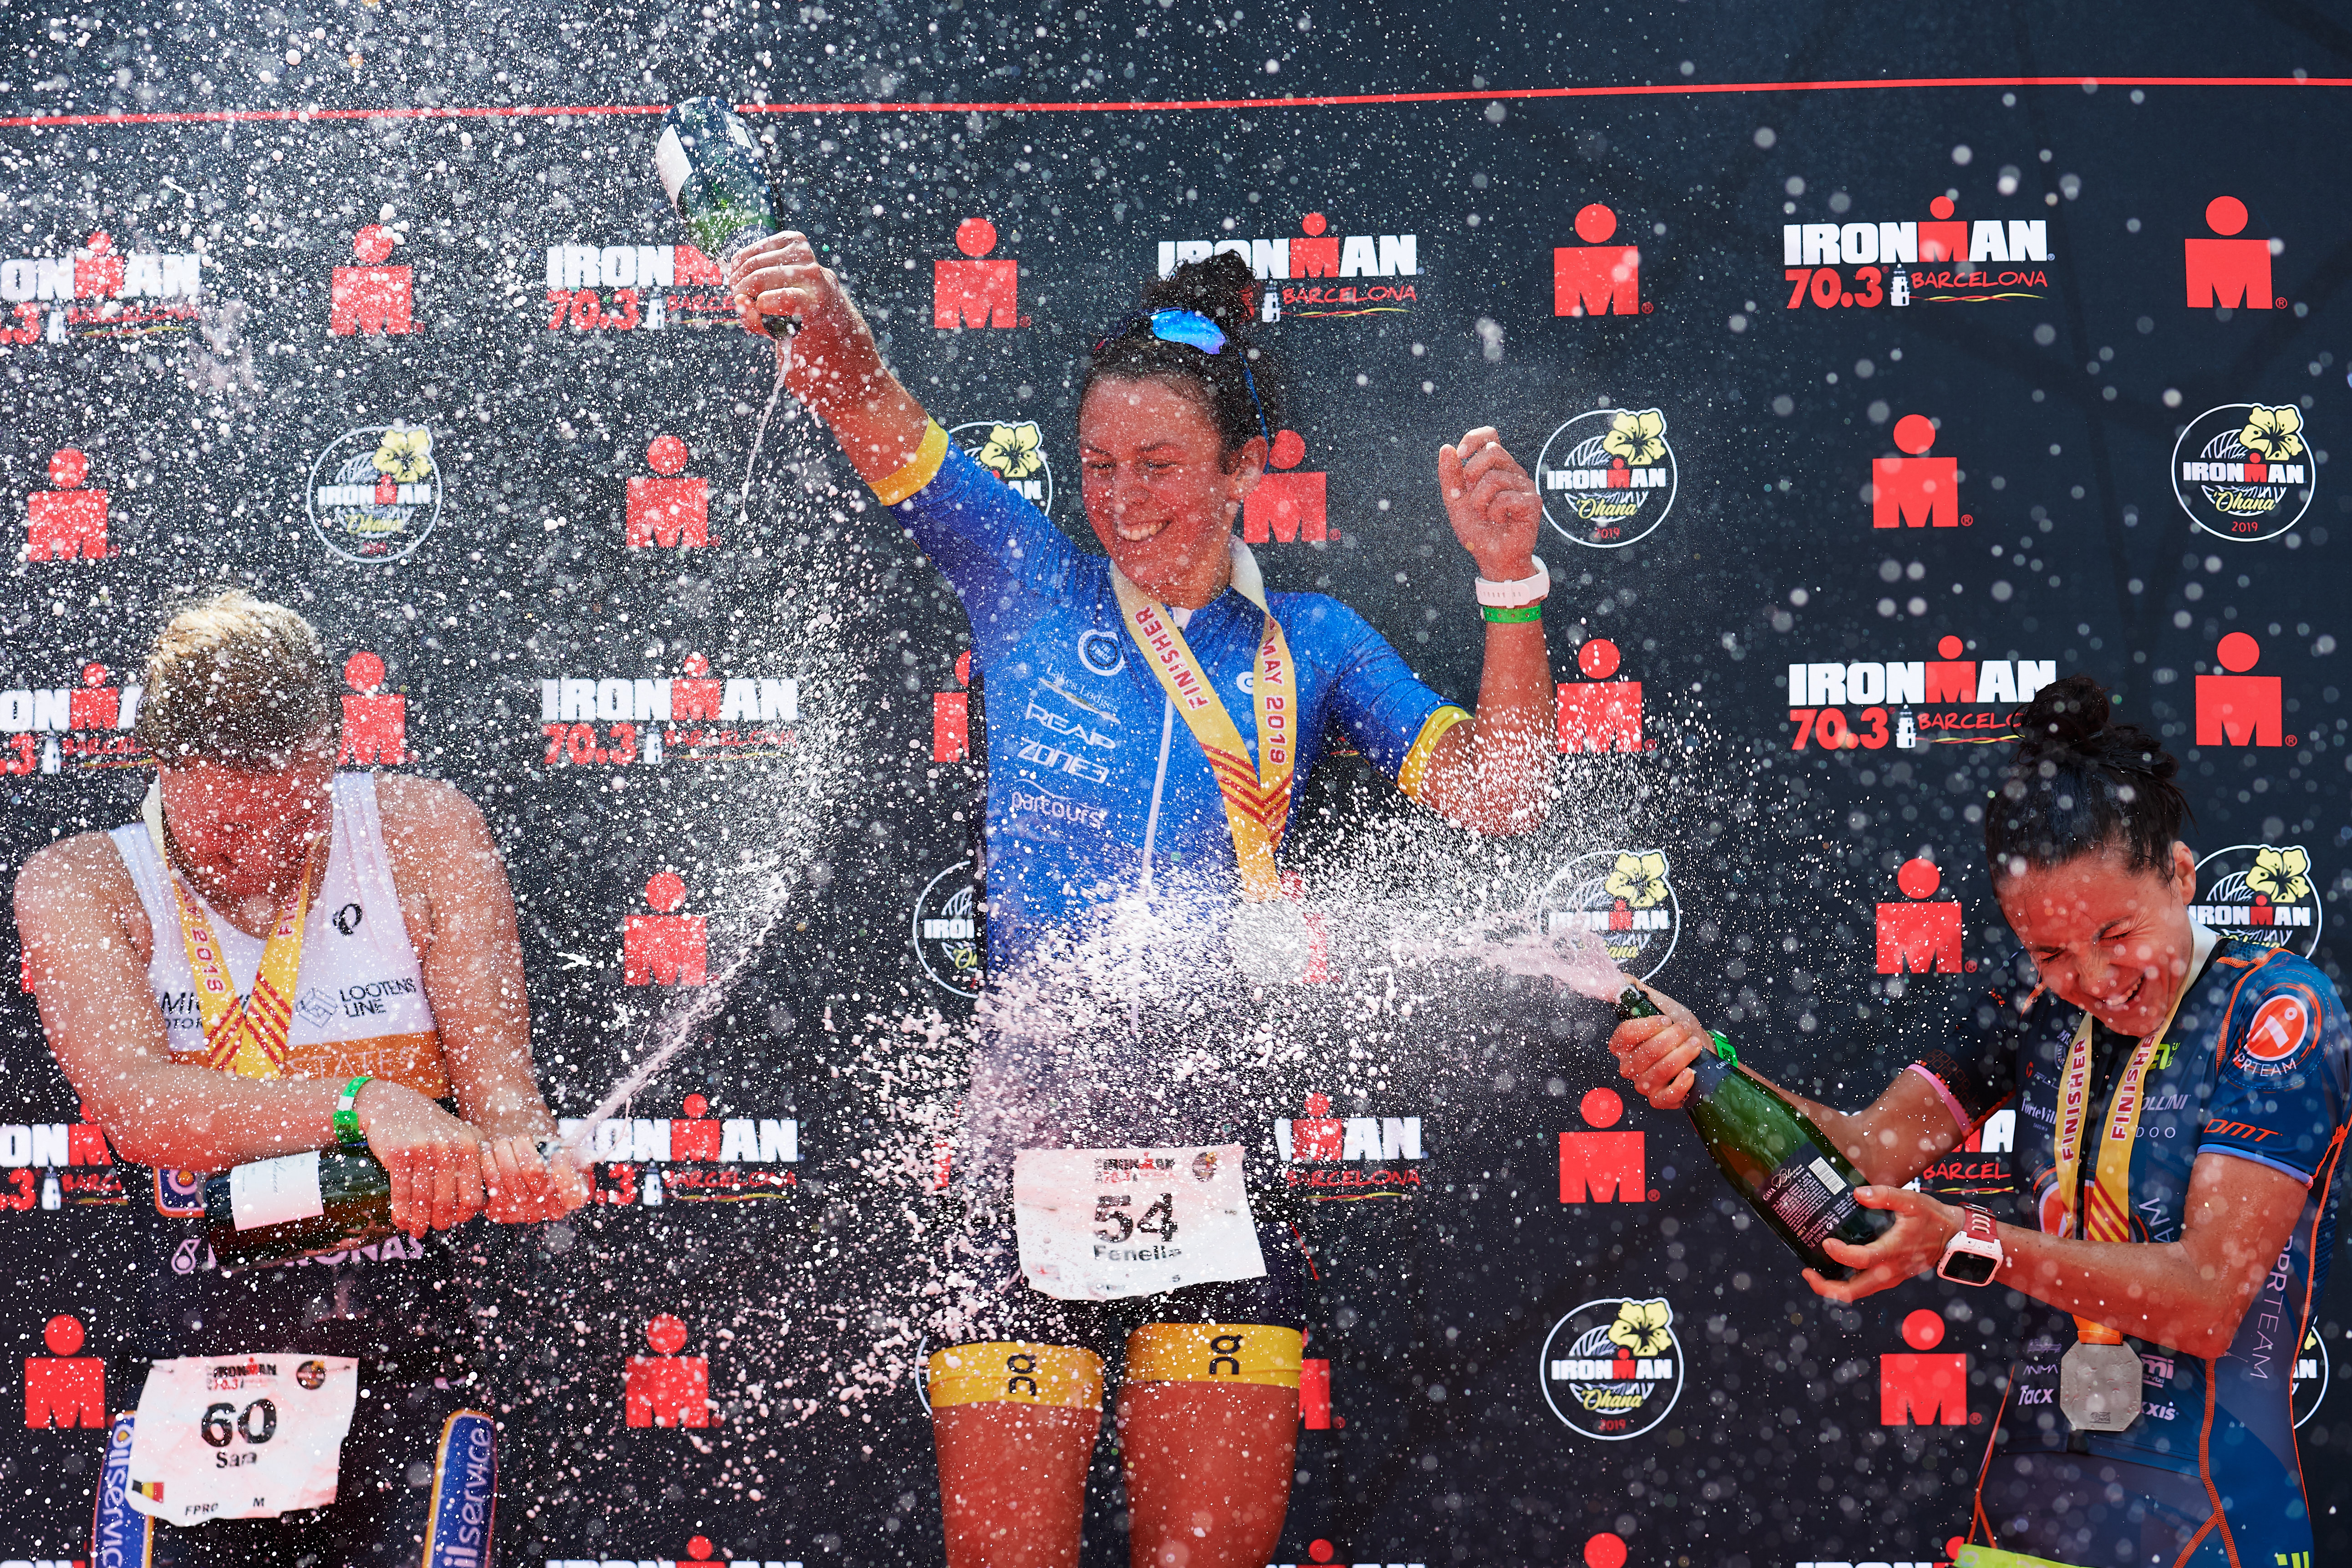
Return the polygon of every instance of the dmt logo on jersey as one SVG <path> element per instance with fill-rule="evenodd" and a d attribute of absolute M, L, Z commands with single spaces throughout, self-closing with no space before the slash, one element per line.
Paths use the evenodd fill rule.
<path fill-rule="evenodd" d="M 29 561 L 83 559 L 102 560 L 114 553 L 108 542 L 109 490 L 87 487 L 89 465 L 85 453 L 70 447 L 55 451 L 47 466 L 50 489 L 34 491 L 27 499 L 27 536 L 25 558 Z"/>
<path fill-rule="evenodd" d="M 1607 1441 L 1629 1439 L 1654 1427 L 1665 1418 L 1677 1400 L 1684 1382 L 1684 1360 L 1674 1329 L 1675 1315 L 1667 1299 L 1607 1298 L 1582 1303 L 1556 1322 L 1540 1352 L 1539 1373 L 1546 1400 L 1559 1420 L 1580 1435 Z"/>
<path fill-rule="evenodd" d="M 1267 284 L 1260 300 L 1260 319 L 1270 323 L 1288 314 L 1308 317 L 1346 317 L 1407 312 L 1418 302 L 1416 283 L 1369 281 L 1420 278 L 1416 235 L 1330 235 L 1325 214 L 1311 211 L 1301 219 L 1301 236 L 1285 238 L 1160 240 L 1158 246 L 1158 276 L 1170 277 L 1181 264 L 1231 253 L 1249 263 L 1255 277 Z"/>
<path fill-rule="evenodd" d="M 667 760 L 705 762 L 784 755 L 796 742 L 799 686 L 792 677 L 716 677 L 707 658 L 696 652 L 685 658 L 680 677 L 562 677 L 541 679 L 541 733 L 547 743 L 542 766 L 660 764 Z"/>
<path fill-rule="evenodd" d="M 57 689 L 26 689 L 0 691 L 0 773 L 20 776 L 37 772 L 53 775 L 67 769 L 119 768 L 146 765 L 147 754 L 131 733 L 142 689 L 138 684 L 116 688 L 106 665 L 95 662 L 83 665 L 79 686 Z"/>
<path fill-rule="evenodd" d="M 982 419 L 961 424 L 948 430 L 949 437 L 1013 491 L 1050 516 L 1054 499 L 1053 478 L 1039 424 L 1034 420 L 1011 421 Z"/>
<path fill-rule="evenodd" d="M 1896 420 L 1892 433 L 1894 443 L 1904 457 L 1873 458 L 1871 481 L 1865 492 L 1871 505 L 1874 529 L 1935 527 L 1945 528 L 1972 524 L 1973 519 L 1958 510 L 1957 458 L 1927 456 L 1938 434 L 1933 420 L 1914 413 Z"/>
<path fill-rule="evenodd" d="M 1278 1156 L 1289 1168 L 1284 1173 L 1288 1185 L 1320 1201 L 1353 1201 L 1370 1198 L 1404 1197 L 1423 1184 L 1423 1173 L 1412 1167 L 1423 1159 L 1423 1118 L 1374 1116 L 1332 1117 L 1329 1097 L 1318 1092 L 1306 1096 L 1304 1117 L 1275 1119 L 1272 1129 Z"/>
<path fill-rule="evenodd" d="M 2293 528 L 2307 511 L 2315 491 L 2315 468 L 2301 409 L 2290 401 L 2276 405 L 2231 404 L 2206 410 L 2183 428 L 2173 452 L 2172 486 L 2178 501 L 2200 530 L 2238 542 L 2256 542 L 2277 537 Z"/>
<path fill-rule="evenodd" d="M 2187 304 L 2190 307 L 2262 310 L 2284 309 L 2289 300 L 2273 295 L 2272 267 L 2273 241 L 2260 237 L 2241 237 L 2250 217 L 2244 203 L 2232 195 L 2213 197 L 2203 211 L 2211 236 L 2184 238 L 2184 271 Z"/>
<path fill-rule="evenodd" d="M 1792 663 L 1787 668 L 1788 721 L 1796 726 L 1791 750 L 1818 745 L 1825 749 L 1910 749 L 1923 743 L 1958 743 L 2007 733 L 2016 710 L 2054 679 L 2055 660 L 1965 659 L 1967 645 L 1958 636 L 1940 637 L 1936 660 Z M 1850 706 L 1858 710 L 1850 721 L 1846 709 Z"/>
<path fill-rule="evenodd" d="M 1667 418 L 1661 409 L 1595 409 L 1574 416 L 1554 431 L 1538 455 L 1534 474 L 1546 518 L 1564 538 L 1599 550 L 1621 548 L 1647 536 L 1663 521 L 1675 502 L 1679 473 L 1666 436 Z"/>
<path fill-rule="evenodd" d="M 2222 673 L 2197 675 L 2195 681 L 2195 744 L 2271 747 L 2296 744 L 2295 736 L 2283 734 L 2284 686 L 2280 677 L 2250 674 L 2262 657 L 2260 643 L 2249 634 L 2234 631 L 2219 639 L 2215 658 Z"/>
<path fill-rule="evenodd" d="M 2268 947 L 2285 947 L 2308 959 L 2324 928 L 2324 906 L 2307 847 L 2300 845 L 2240 844 L 2212 852 L 2198 862 L 2195 876 L 2204 890 L 2199 902 L 2190 905 L 2190 916 L 2216 931 Z"/>
<path fill-rule="evenodd" d="M 1645 980 L 1655 974 L 1671 956 L 1679 937 L 1679 904 L 1669 873 L 1669 860 L 1663 848 L 1604 849 L 1577 856 L 1552 876 L 1537 896 L 1538 917 L 1548 934 L 1580 929 L 1598 934 L 1614 964 L 1632 977 Z"/>
<path fill-rule="evenodd" d="M 0 1211 L 57 1210 L 67 1206 L 123 1206 L 129 1200 L 102 1129 L 94 1123 L 77 1121 L 62 1123 L 0 1123 Z"/>
<path fill-rule="evenodd" d="M 679 327 L 707 328 L 734 324 L 741 319 L 718 264 L 688 244 L 603 244 L 572 243 L 549 246 L 544 258 L 548 331 L 584 332 L 662 330 Z"/>
<path fill-rule="evenodd" d="M 1580 208 L 1573 222 L 1580 246 L 1556 247 L 1553 254 L 1554 311 L 1557 316 L 1578 317 L 1612 313 L 1622 316 L 1650 312 L 1654 307 L 1640 300 L 1640 253 L 1636 246 L 1612 242 L 1619 218 L 1610 207 L 1594 202 Z"/>
<path fill-rule="evenodd" d="M 801 1121 L 795 1117 L 711 1117 L 707 1099 L 698 1093 L 685 1096 L 679 1118 L 610 1118 L 597 1125 L 591 1151 L 597 1168 L 592 1200 L 600 1204 L 658 1206 L 667 1202 L 732 1203 L 789 1196 L 796 1184 L 796 1173 L 786 1167 L 799 1163 Z M 560 1135 L 569 1138 L 585 1124 L 579 1118 L 561 1121 Z"/>
<path fill-rule="evenodd" d="M 999 239 L 997 230 L 989 220 L 974 216 L 959 223 L 954 244 L 965 260 L 935 260 L 933 325 L 940 329 L 1028 326 L 1030 319 L 1020 314 L 1018 301 L 1019 263 L 1012 258 L 985 259 Z"/>
<path fill-rule="evenodd" d="M 0 306 L 13 307 L 14 324 L 0 325 L 0 345 L 26 345 L 37 341 L 59 344 L 70 338 L 152 338 L 187 330 L 198 317 L 194 302 L 201 290 L 202 253 L 121 252 L 106 232 L 93 232 L 82 247 L 60 258 L 15 258 L 0 260 Z"/>
<path fill-rule="evenodd" d="M 1981 303 L 2041 298 L 2049 286 L 2047 268 L 2021 264 L 2050 261 L 2046 219 L 1960 219 L 1952 197 L 1939 195 L 1929 203 L 1930 220 L 1783 224 L 1784 280 L 1790 285 L 1787 309 L 1904 306 L 1918 301 L 1933 303 Z"/>
<path fill-rule="evenodd" d="M 332 555 L 362 564 L 390 563 L 406 559 L 428 537 L 440 518 L 443 494 L 430 429 L 399 421 L 389 426 L 360 427 L 339 436 L 321 451 L 310 468 L 306 498 L 309 517 L 315 534 Z"/>

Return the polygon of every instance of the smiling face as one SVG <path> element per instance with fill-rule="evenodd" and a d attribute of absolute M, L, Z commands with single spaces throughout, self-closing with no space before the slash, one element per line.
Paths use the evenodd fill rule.
<path fill-rule="evenodd" d="M 1261 475 L 1265 442 L 1255 438 L 1225 458 L 1219 435 L 1199 396 L 1184 386 L 1158 379 L 1106 376 L 1087 391 L 1079 419 L 1084 500 L 1089 522 L 1114 563 L 1137 585 L 1166 603 L 1197 608 L 1223 590 L 1228 570 L 1227 541 L 1236 511 Z"/>
<path fill-rule="evenodd" d="M 2154 869 L 2133 869 L 2126 854 L 2112 847 L 2047 868 L 2032 868 L 1996 880 L 1995 892 L 2004 915 L 2052 991 L 2126 1037 L 2139 1038 L 2160 1027 L 2189 974 L 2195 943 L 2188 911 L 2195 889 L 2194 858 L 2188 847 L 2175 842 L 2168 864 Z"/>
<path fill-rule="evenodd" d="M 336 759 L 336 740 L 330 735 L 304 748 L 287 767 L 232 767 L 205 759 L 161 771 L 165 822 L 177 859 L 209 900 L 281 899 L 291 888 L 313 841 L 324 832 Z"/>

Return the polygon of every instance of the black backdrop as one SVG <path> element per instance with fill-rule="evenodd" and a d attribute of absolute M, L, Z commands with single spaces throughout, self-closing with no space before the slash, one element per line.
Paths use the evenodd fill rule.
<path fill-rule="evenodd" d="M 2352 239 L 2324 173 L 2347 128 L 2342 26 L 2303 7 L 2010 8 L 1894 20 L 1881 7 L 1597 6 L 1475 20 L 1355 8 L 115 7 L 21 22 L 0 65 L 0 483 L 28 553 L 0 587 L 1 858 L 129 816 L 144 782 L 104 693 L 134 670 L 166 607 L 188 591 L 245 583 L 315 619 L 403 746 L 378 760 L 451 780 L 488 810 L 513 867 L 546 1080 L 574 1116 L 707 985 L 630 984 L 701 929 L 713 976 L 742 960 L 702 1043 L 633 1105 L 598 1183 L 618 1200 L 530 1237 L 463 1237 L 485 1356 L 500 1391 L 509 1560 L 932 1559 L 938 1527 L 907 1258 L 934 1203 L 930 1127 L 953 1100 L 954 984 L 971 770 L 951 757 L 961 617 L 935 578 L 788 407 L 743 500 L 764 348 L 711 327 L 650 173 L 648 116 L 609 110 L 712 89 L 754 105 L 787 207 L 852 280 L 890 353 L 944 423 L 1035 423 L 1055 521 L 1085 534 L 1075 505 L 1071 374 L 1091 329 L 1125 309 L 1166 242 L 1335 238 L 1343 273 L 1276 280 L 1270 339 L 1292 364 L 1293 473 L 1323 476 L 1329 536 L 1259 550 L 1276 587 L 1327 588 L 1370 616 L 1440 689 L 1467 699 L 1477 665 L 1469 570 L 1432 493 L 1440 441 L 1491 421 L 1528 461 L 1655 410 L 1670 457 L 1610 548 L 1546 531 L 1567 797 L 1536 838 L 1497 849 L 1427 837 L 1360 764 L 1338 758 L 1308 784 L 1294 852 L 1445 868 L 1469 897 L 1611 921 L 1633 970 L 1713 1012 L 1769 1072 L 1850 1104 L 1944 1028 L 2006 936 L 1984 890 L 1974 813 L 2014 683 L 2087 668 L 2187 760 L 2207 898 L 2269 920 L 2334 973 L 2351 865 L 2333 534 L 2352 500 L 2326 479 Z M 1329 1363 L 1329 1414 L 1310 1411 L 1285 1562 L 1929 1561 L 1964 1525 L 1969 1486 L 2000 1398 L 2015 1301 L 1916 1282 L 1849 1311 L 1802 1289 L 1788 1258 L 1727 1200 L 1683 1120 L 1612 1109 L 1601 1019 L 1533 991 L 1400 981 L 1336 934 L 1333 984 L 1426 1047 L 1370 1076 L 1328 1039 L 1348 1158 L 1307 1160 L 1322 1131 L 1289 1127 L 1321 1276 L 1309 1354 Z M 144 1173 L 108 1172 L 51 1065 L 28 996 L 10 1001 L 0 1133 L 8 1373 L 58 1385 L 45 1325 L 73 1315 L 113 1405 L 135 1399 L 125 1276 L 163 1264 L 134 1237 Z M 1554 1414 L 1544 1367 L 1588 1303 L 1668 1303 L 1675 1342 L 1627 1434 L 1588 1435 Z M 100 1431 L 4 1428 L 0 1556 L 85 1557 Z M 2229 515 L 2183 508 L 2175 440 L 2203 410 L 2252 405 L 2277 460 L 2304 466 Z M 2341 1397 L 2320 1393 L 2340 1351 L 2340 1290 L 2317 1311 L 2301 1430 L 2323 1559 L 2347 1542 Z M 656 1313 L 684 1321 L 718 1413 L 700 1429 L 627 1424 L 629 1363 Z M 313 527 L 321 463 L 389 466 L 401 524 L 371 560 L 358 534 Z M 630 481 L 708 479 L 709 545 L 630 545 Z M 2246 214 L 2222 268 L 2269 269 L 2236 309 L 2189 299 L 2196 243 L 2232 196 Z M 1018 264 L 992 326 L 933 321 L 971 254 Z M 1874 528 L 1871 486 L 1927 475 L 1950 526 Z M 719 716 L 542 682 L 710 679 Z M 2239 462 L 2248 409 L 2198 422 L 2187 459 Z M 1976 262 L 1878 258 L 1957 217 Z M 1909 414 L 1948 471 L 1874 470 Z M 1108 1440 L 1089 1559 L 1123 1552 Z M 704 1134 L 660 1125 L 702 1109 L 754 1125 L 717 1161 Z M 1965 1356 L 1965 1394 L 1884 1400 Z M 1997 1183 L 2000 1150 L 1946 1173 L 1948 1185 Z M 377 435 L 429 430 L 430 473 Z M 1635 85 L 1634 95 L 1541 96 L 1528 89 Z"/>

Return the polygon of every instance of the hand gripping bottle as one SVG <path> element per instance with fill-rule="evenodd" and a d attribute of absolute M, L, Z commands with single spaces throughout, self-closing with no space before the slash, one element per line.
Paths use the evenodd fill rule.
<path fill-rule="evenodd" d="M 393 1234 L 390 1174 L 385 1166 L 360 1145 L 347 1145 L 244 1164 L 208 1175 L 204 1184 L 207 1240 L 220 1267 L 233 1268 L 269 1264 L 362 1246 Z"/>
<path fill-rule="evenodd" d="M 1715 1056 L 1702 1056 L 1693 1066 L 1696 1082 L 1685 1104 L 1703 1143 L 1729 1183 L 1805 1264 L 1832 1281 L 1850 1279 L 1854 1270 L 1827 1256 L 1821 1244 L 1831 1236 L 1854 1246 L 1867 1245 L 1893 1226 L 1892 1214 L 1862 1206 L 1853 1194 L 1866 1179 L 1787 1098 L 1751 1075 L 1738 1070 L 1736 1051 L 1719 1033 Z M 1660 1011 L 1636 987 L 1628 985 L 1615 1004 L 1621 1019 L 1654 1016 Z"/>
<path fill-rule="evenodd" d="M 765 163 L 741 120 L 719 98 L 684 100 L 666 111 L 654 161 L 667 196 L 698 248 L 723 267 L 736 251 L 778 231 Z M 781 339 L 793 325 L 783 318 L 763 318 L 771 333 Z"/>

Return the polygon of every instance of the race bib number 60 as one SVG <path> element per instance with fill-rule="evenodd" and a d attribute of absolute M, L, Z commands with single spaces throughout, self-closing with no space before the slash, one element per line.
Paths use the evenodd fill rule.
<path fill-rule="evenodd" d="M 128 1504 L 138 1511 L 185 1527 L 215 1519 L 260 1518 L 331 1504 L 336 1498 L 341 1447 L 356 1409 L 356 1359 L 294 1353 L 164 1360 L 152 1363 L 140 1402 L 129 1467 Z"/>
<path fill-rule="evenodd" d="M 1156 1293 L 1193 1284 L 1258 1278 L 1266 1272 L 1243 1179 L 1241 1148 L 1225 1147 L 1022 1151 L 1015 1158 L 1013 1194 L 1019 1249 L 1024 1278 L 1040 1292 L 1062 1300 L 1112 1300 Z"/>

